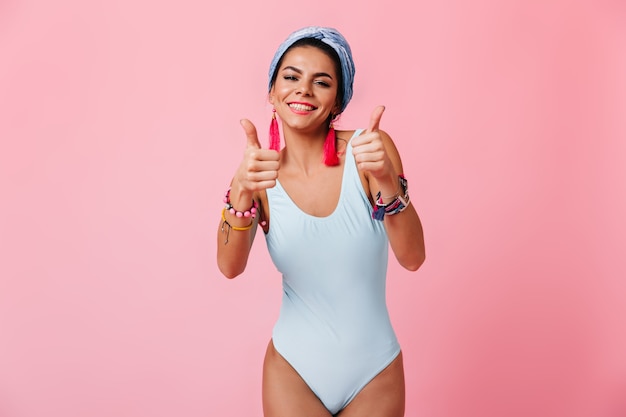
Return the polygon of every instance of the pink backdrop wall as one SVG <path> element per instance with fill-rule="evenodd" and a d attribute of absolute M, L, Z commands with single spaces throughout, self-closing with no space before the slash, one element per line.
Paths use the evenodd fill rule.
<path fill-rule="evenodd" d="M 626 415 L 625 263 L 626 225 L 626 7 L 620 1 L 466 1 L 416 2 L 411 12 L 407 2 L 322 1 L 315 3 L 255 2 L 55 1 L 3 0 L 0 11 L 0 417 L 260 416 L 261 359 L 280 305 L 280 281 L 259 234 L 246 274 L 232 282 L 222 278 L 215 265 L 215 235 L 222 195 L 246 143 L 237 120 L 247 116 L 264 132 L 271 116 L 265 90 L 267 66 L 275 48 L 290 31 L 307 24 L 337 26 L 351 42 L 357 66 L 355 96 L 341 122 L 345 128 L 366 127 L 371 109 L 380 103 L 388 106 L 381 125 L 397 140 L 426 233 L 428 260 L 417 273 L 407 273 L 391 262 L 388 293 L 391 314 L 405 353 L 409 417 L 513 416 L 617 417 Z"/>

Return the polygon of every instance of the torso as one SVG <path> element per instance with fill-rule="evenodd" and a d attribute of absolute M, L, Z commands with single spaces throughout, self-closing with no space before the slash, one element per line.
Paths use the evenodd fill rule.
<path fill-rule="evenodd" d="M 341 157 L 341 162 L 336 168 L 322 165 L 308 176 L 292 174 L 288 169 L 283 170 L 275 187 L 266 190 L 266 207 L 270 208 L 273 220 L 265 235 L 266 244 L 275 267 L 282 274 L 283 294 L 280 312 L 272 333 L 272 347 L 302 378 L 307 385 L 332 413 L 338 413 L 377 375 L 398 357 L 400 348 L 387 311 L 385 289 L 388 258 L 388 240 L 383 223 L 372 219 L 370 195 L 363 187 L 363 180 L 348 145 L 347 153 Z M 391 379 L 401 382 L 402 373 L 398 373 Z M 316 205 L 314 199 L 325 200 L 323 205 Z M 277 362 L 268 361 L 266 369 Z"/>
<path fill-rule="evenodd" d="M 341 190 L 341 185 L 345 162 L 345 152 L 348 142 L 355 132 L 356 131 L 337 131 L 337 150 L 340 161 L 339 165 L 330 168 L 320 163 L 319 170 L 313 173 L 307 174 L 298 169 L 293 169 L 281 166 L 279 173 L 279 179 L 282 186 L 299 208 L 304 212 L 316 217 L 326 217 L 333 213 L 337 206 Z M 264 227 L 265 233 L 269 227 L 269 221 L 267 197 L 263 191 L 259 197 L 263 214 L 263 218 L 268 224 Z M 368 181 L 364 174 L 360 173 L 361 180 L 364 190 L 368 190 Z"/>

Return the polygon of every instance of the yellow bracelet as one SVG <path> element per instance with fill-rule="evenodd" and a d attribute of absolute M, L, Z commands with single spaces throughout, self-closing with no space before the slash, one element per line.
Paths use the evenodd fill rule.
<path fill-rule="evenodd" d="M 225 207 L 222 211 L 222 217 L 223 223 L 224 223 L 229 226 L 230 229 L 237 231 L 244 231 L 248 230 L 252 228 L 254 224 L 254 220 L 252 221 L 250 225 L 243 227 L 238 227 L 230 225 L 230 223 L 226 220 L 225 215 L 226 208 L 225 210 Z"/>

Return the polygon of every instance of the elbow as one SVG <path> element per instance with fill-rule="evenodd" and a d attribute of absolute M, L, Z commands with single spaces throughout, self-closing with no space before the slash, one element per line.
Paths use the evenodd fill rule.
<path fill-rule="evenodd" d="M 421 252 L 419 255 L 411 257 L 411 258 L 406 260 L 400 263 L 406 269 L 413 272 L 418 270 L 421 267 L 425 260 L 425 253 Z"/>
<path fill-rule="evenodd" d="M 228 279 L 233 279 L 240 275 L 245 271 L 247 263 L 247 255 L 238 257 L 228 256 L 227 255 L 218 251 L 217 258 L 217 264 L 218 268 L 222 275 Z"/>
<path fill-rule="evenodd" d="M 236 268 L 228 267 L 224 265 L 218 263 L 218 268 L 225 278 L 229 279 L 233 279 L 240 275 L 243 271 L 243 269 L 239 268 L 240 269 Z"/>
<path fill-rule="evenodd" d="M 224 276 L 226 278 L 230 280 L 235 278 L 241 274 L 237 273 L 230 273 L 230 271 L 222 271 L 222 273 Z"/>

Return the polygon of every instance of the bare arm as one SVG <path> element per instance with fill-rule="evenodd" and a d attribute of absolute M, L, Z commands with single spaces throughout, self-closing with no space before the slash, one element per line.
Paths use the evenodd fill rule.
<path fill-rule="evenodd" d="M 262 208 L 260 192 L 275 185 L 279 166 L 279 152 L 261 149 L 254 124 L 247 120 L 242 120 L 241 124 L 247 136 L 247 145 L 243 159 L 233 178 L 230 194 L 230 204 L 238 211 L 248 210 L 255 203 Z M 245 269 L 256 232 L 259 221 L 259 213 L 255 218 L 247 217 L 238 217 L 226 210 L 220 220 L 217 232 L 217 261 L 219 270 L 228 278 L 234 278 L 242 273 Z"/>
<path fill-rule="evenodd" d="M 425 248 L 422 224 L 413 204 L 409 203 L 408 207 L 400 213 L 385 216 L 384 221 L 391 247 L 400 264 L 408 270 L 415 271 L 421 266 L 425 259 Z M 380 131 L 385 148 L 394 168 L 386 178 L 369 178 L 370 191 L 374 197 L 380 191 L 382 196 L 393 196 L 399 189 L 398 175 L 403 173 L 402 163 L 398 152 L 390 137 L 385 132 Z"/>
<path fill-rule="evenodd" d="M 258 217 L 253 218 L 237 217 L 226 210 L 222 214 L 217 234 L 217 259 L 218 267 L 224 276 L 228 278 L 234 278 L 242 273 L 245 269 L 249 255 L 256 233 L 258 222 Z M 235 184 L 233 184 L 234 189 L 231 188 L 231 201 L 234 207 L 250 207 L 253 200 L 251 193 L 248 198 L 242 197 L 248 193 L 239 193 L 239 187 Z M 234 200 L 235 190 L 238 197 Z M 245 201 L 248 203 L 240 204 Z"/>
<path fill-rule="evenodd" d="M 373 111 L 370 126 L 366 132 L 353 140 L 353 148 L 357 165 L 368 181 L 370 195 L 375 197 L 380 192 L 383 197 L 388 197 L 384 202 L 389 203 L 399 191 L 398 175 L 403 173 L 402 162 L 398 151 L 392 140 L 387 133 L 379 129 L 379 124 L 384 108 L 380 107 Z M 388 235 L 391 247 L 400 264 L 408 270 L 415 271 L 421 266 L 425 259 L 425 248 L 422 225 L 413 204 L 409 204 L 406 209 L 399 213 L 385 216 L 383 221 Z"/>

